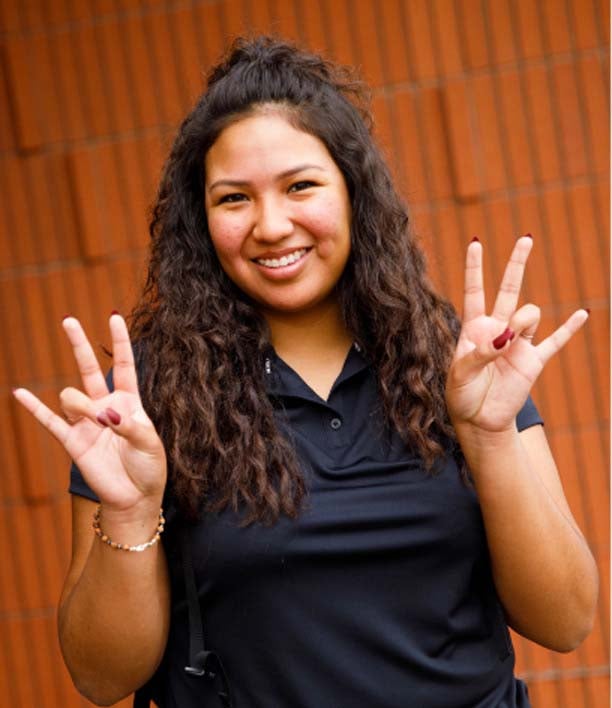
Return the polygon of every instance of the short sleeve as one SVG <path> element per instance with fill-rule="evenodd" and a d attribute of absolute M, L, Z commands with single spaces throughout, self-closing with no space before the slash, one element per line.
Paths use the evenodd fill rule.
<path fill-rule="evenodd" d="M 84 479 L 81 472 L 76 464 L 73 462 L 70 468 L 70 482 L 68 491 L 72 494 L 84 497 L 97 502 L 99 501 L 98 497 L 91 489 Z M 114 390 L 112 370 L 111 368 L 106 377 L 106 381 L 110 391 Z"/>
<path fill-rule="evenodd" d="M 519 432 L 535 425 L 543 425 L 544 423 L 530 395 L 526 401 L 523 407 L 519 412 L 516 419 L 517 428 Z"/>

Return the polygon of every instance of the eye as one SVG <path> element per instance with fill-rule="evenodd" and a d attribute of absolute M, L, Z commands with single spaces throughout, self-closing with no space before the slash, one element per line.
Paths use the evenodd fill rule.
<path fill-rule="evenodd" d="M 239 193 L 229 193 L 231 194 L 226 194 L 220 197 L 217 204 L 230 203 L 234 203 L 246 200 L 246 195 Z"/>
<path fill-rule="evenodd" d="M 301 191 L 316 186 L 315 182 L 308 180 L 301 180 L 291 185 L 288 191 L 293 192 Z"/>

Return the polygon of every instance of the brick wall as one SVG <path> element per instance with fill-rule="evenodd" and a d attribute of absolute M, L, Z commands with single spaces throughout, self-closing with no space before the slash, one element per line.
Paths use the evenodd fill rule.
<path fill-rule="evenodd" d="M 591 320 L 570 346 L 550 364 L 533 394 L 544 416 L 571 506 L 596 555 L 603 583 L 595 631 L 575 653 L 558 656 L 517 637 L 518 672 L 527 679 L 535 708 L 603 708 L 609 706 L 609 520 L 608 516 L 609 322 L 608 279 L 609 193 L 609 7 L 605 0 L 92 0 L 1 0 L 0 5 L 0 301 L 3 335 L 0 347 L 0 446 L 3 461 L 0 477 L 0 680 L 6 705 L 33 708 L 84 706 L 63 668 L 56 637 L 55 606 L 67 564 L 70 542 L 67 460 L 63 452 L 11 402 L 11 386 L 26 385 L 55 406 L 59 389 L 78 380 L 59 323 L 64 313 L 79 315 L 95 342 L 107 342 L 106 318 L 113 308 L 128 312 L 142 277 L 146 243 L 146 209 L 153 195 L 161 163 L 177 123 L 202 88 L 201 76 L 234 34 L 244 31 L 274 31 L 299 40 L 346 63 L 358 64 L 372 87 L 377 130 L 429 256 L 433 279 L 457 305 L 461 300 L 463 248 L 476 233 L 484 244 L 488 290 L 492 292 L 515 237 L 529 230 L 536 240 L 523 295 L 543 307 L 542 332 L 548 332 L 576 307 L 591 307 Z"/>

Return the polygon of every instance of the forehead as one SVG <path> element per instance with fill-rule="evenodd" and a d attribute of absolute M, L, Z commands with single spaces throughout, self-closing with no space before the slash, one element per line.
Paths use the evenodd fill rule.
<path fill-rule="evenodd" d="M 221 171 L 243 171 L 256 168 L 261 169 L 282 169 L 293 163 L 315 160 L 326 168 L 335 164 L 324 143 L 317 137 L 294 126 L 287 117 L 278 112 L 263 112 L 239 119 L 228 126 L 222 131 L 206 154 L 205 161 L 207 180 L 214 174 Z"/>

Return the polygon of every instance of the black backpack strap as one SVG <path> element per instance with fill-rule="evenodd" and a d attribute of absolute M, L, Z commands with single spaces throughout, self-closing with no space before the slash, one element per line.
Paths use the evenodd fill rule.
<path fill-rule="evenodd" d="M 203 625 L 193 565 L 188 527 L 184 526 L 181 529 L 181 550 L 189 623 L 189 665 L 185 667 L 185 672 L 192 676 L 202 677 L 212 681 L 218 681 L 221 685 L 218 694 L 223 708 L 231 708 L 232 705 L 228 679 L 222 664 L 217 654 L 205 648 Z"/>
<path fill-rule="evenodd" d="M 189 528 L 183 524 L 180 529 L 181 543 L 181 551 L 189 625 L 189 665 L 185 667 L 185 672 L 191 676 L 204 678 L 217 683 L 220 687 L 217 692 L 223 708 L 232 708 L 231 696 L 227 676 L 220 660 L 217 654 L 205 648 L 203 624 L 196 584 L 191 551 Z M 151 680 L 134 694 L 133 708 L 150 708 L 150 701 L 157 697 L 153 688 L 156 674 Z"/>

